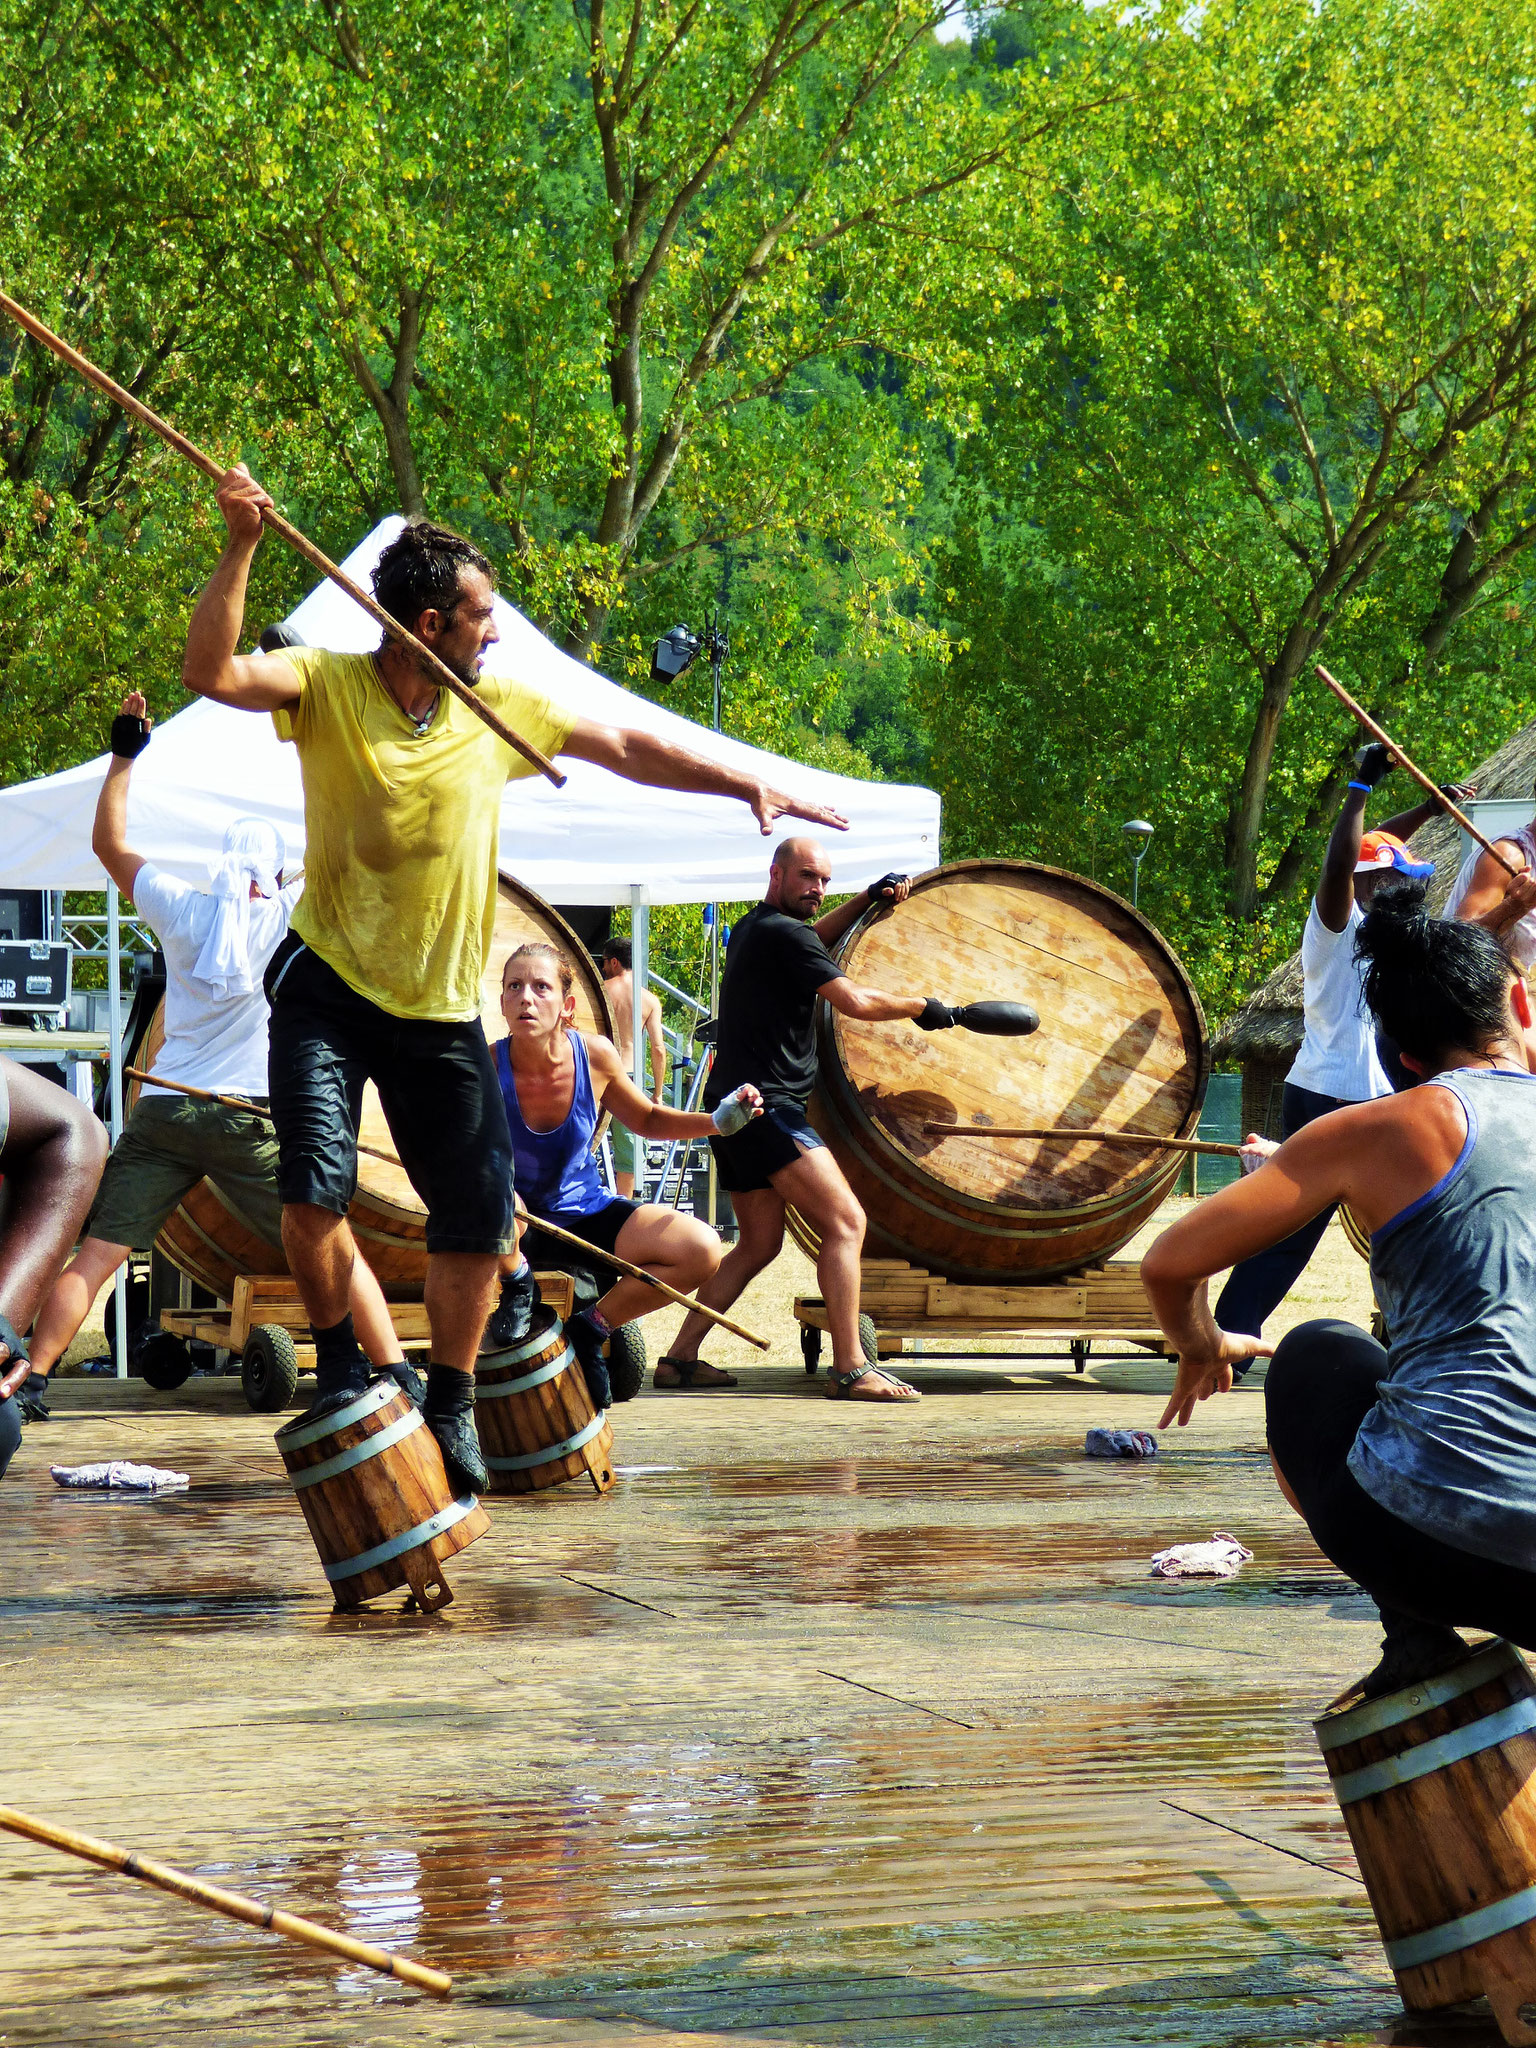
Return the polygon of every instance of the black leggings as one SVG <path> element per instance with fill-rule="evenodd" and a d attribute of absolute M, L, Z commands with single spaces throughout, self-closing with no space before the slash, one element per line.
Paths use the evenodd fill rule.
<path fill-rule="evenodd" d="M 1536 1574 L 1477 1556 L 1425 1534 L 1386 1510 L 1361 1487 L 1346 1465 L 1349 1452 L 1388 1370 L 1388 1352 L 1354 1324 L 1321 1319 L 1294 1328 L 1281 1341 L 1269 1365 L 1265 1386 L 1267 1440 L 1319 1549 L 1377 1602 L 1386 1621 L 1397 1615 L 1424 1622 L 1484 1628 L 1526 1648 L 1536 1648 Z"/>

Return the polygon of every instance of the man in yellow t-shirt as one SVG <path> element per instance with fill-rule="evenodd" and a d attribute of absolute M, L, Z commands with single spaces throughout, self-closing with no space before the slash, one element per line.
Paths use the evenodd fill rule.
<path fill-rule="evenodd" d="M 183 683 L 213 701 L 272 714 L 281 737 L 297 745 L 306 795 L 306 887 L 287 939 L 268 965 L 270 1096 L 279 1145 L 284 1247 L 316 1339 L 317 1397 L 311 1413 L 332 1413 L 366 1390 L 369 1371 L 346 1310 L 354 1247 L 345 1216 L 356 1186 L 358 1120 L 365 1081 L 373 1079 L 400 1158 L 428 1212 L 426 1305 L 433 1344 L 423 1416 L 438 1438 L 454 1486 L 478 1491 L 488 1482 L 473 1423 L 473 1367 L 495 1289 L 499 1256 L 515 1250 L 510 1138 L 478 1011 L 483 964 L 494 921 L 501 793 L 507 780 L 534 772 L 456 697 L 441 690 L 420 658 L 391 638 L 372 656 L 343 656 L 304 648 L 239 657 L 248 574 L 270 500 L 242 467 L 227 472 L 217 491 L 228 543 L 189 623 Z M 785 813 L 843 830 L 847 821 L 645 732 L 581 720 L 519 682 L 479 675 L 485 650 L 496 641 L 491 565 L 468 540 L 425 522 L 411 522 L 383 551 L 373 579 L 379 603 L 540 750 L 592 761 L 635 783 L 738 798 L 750 805 L 764 834 Z"/>

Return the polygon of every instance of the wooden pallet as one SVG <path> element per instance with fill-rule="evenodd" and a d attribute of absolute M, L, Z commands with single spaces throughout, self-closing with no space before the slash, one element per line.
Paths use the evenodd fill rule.
<path fill-rule="evenodd" d="M 1084 1370 L 1093 1340 L 1110 1336 L 1158 1355 L 1167 1355 L 1167 1347 L 1147 1299 L 1138 1262 L 1125 1259 L 1042 1283 L 981 1284 L 951 1281 L 900 1260 L 866 1259 L 861 1263 L 861 1310 L 874 1321 L 879 1356 L 902 1356 L 907 1340 L 1056 1336 L 1068 1338 L 1076 1370 Z M 814 1371 L 820 1333 L 829 1327 L 821 1296 L 797 1297 L 793 1311 L 802 1328 L 802 1348 L 808 1370 Z"/>
<path fill-rule="evenodd" d="M 243 1353 L 252 1329 L 264 1325 L 288 1330 L 301 1353 L 309 1348 L 309 1322 L 292 1277 L 286 1276 L 241 1276 L 236 1280 L 234 1298 L 229 1308 L 163 1311 L 160 1318 L 161 1328 L 186 1340 L 203 1342 L 238 1356 Z M 402 1346 L 426 1346 L 430 1334 L 424 1302 L 418 1301 L 390 1302 L 391 1319 Z M 572 1313 L 574 1294 L 572 1278 L 564 1272 L 537 1272 L 542 1301 L 564 1320 Z"/>

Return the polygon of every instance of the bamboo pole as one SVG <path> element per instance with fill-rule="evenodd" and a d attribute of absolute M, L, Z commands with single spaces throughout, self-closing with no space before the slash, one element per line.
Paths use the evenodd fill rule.
<path fill-rule="evenodd" d="M 98 1838 L 74 1833 L 6 1806 L 0 1806 L 0 1828 L 41 1844 L 129 1876 L 225 1916 L 336 1955 L 445 1999 L 452 1994 L 452 1976 L 361 1942 L 304 1918 L 205 1882 L 179 1870 Z"/>
<path fill-rule="evenodd" d="M 974 1137 L 1055 1140 L 1071 1143 L 1087 1141 L 1218 1156 L 1242 1157 L 1242 1147 L 1213 1141 L 1166 1138 L 1148 1134 L 1090 1128 L 1002 1127 L 987 1125 L 954 1125 L 929 1123 L 923 1126 L 927 1135 L 942 1137 Z"/>
<path fill-rule="evenodd" d="M 1409 757 L 1404 751 L 1325 668 L 1318 664 L 1316 668 L 1317 675 L 1365 730 L 1378 742 L 1387 746 L 1410 777 L 1473 839 L 1502 866 L 1513 879 L 1524 871 L 1515 868 L 1469 818 Z"/>
<path fill-rule="evenodd" d="M 567 777 L 540 751 L 517 735 L 462 679 L 407 628 L 385 611 L 374 596 L 349 576 L 272 506 L 262 507 L 261 519 L 314 568 L 334 582 L 388 634 L 425 664 L 436 683 L 456 696 L 497 735 L 558 787 L 563 787 Z M 0 290 L 0 309 L 33 337 L 218 484 L 226 473 L 223 467 L 4 292 Z"/>
<path fill-rule="evenodd" d="M 723 1314 L 672 1288 L 641 1268 L 534 1214 L 529 1212 L 528 1220 L 531 1227 L 575 1248 L 588 1257 L 594 1257 L 611 1265 L 628 1276 L 644 1282 L 661 1293 L 665 1298 L 705 1317 L 763 1351 L 771 1349 L 769 1342 Z"/>
<path fill-rule="evenodd" d="M 530 1225 L 654 1288 L 667 1299 L 701 1315 L 766 1352 L 771 1348 L 770 1342 L 721 1313 L 676 1290 L 615 1253 L 603 1250 L 541 1217 L 528 1212 Z M 212 1102 L 272 1121 L 272 1111 L 239 1097 L 226 1095 L 165 1079 L 145 1070 L 130 1066 L 123 1071 L 133 1078 L 201 1100 Z M 403 1166 L 397 1155 L 357 1141 L 357 1150 L 394 1166 Z"/>

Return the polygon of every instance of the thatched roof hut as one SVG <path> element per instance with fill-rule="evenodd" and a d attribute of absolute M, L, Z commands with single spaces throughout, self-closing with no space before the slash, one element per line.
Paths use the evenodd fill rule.
<path fill-rule="evenodd" d="M 1212 1048 L 1217 1059 L 1240 1062 L 1244 1075 L 1243 1102 L 1247 1127 L 1278 1136 L 1279 1089 L 1303 1037 L 1302 973 L 1299 949 L 1279 967 L 1219 1029 Z M 1479 798 L 1530 798 L 1536 776 L 1536 724 L 1526 726 L 1465 778 L 1477 785 Z M 1428 889 L 1431 908 L 1439 909 L 1449 894 L 1462 860 L 1459 827 L 1441 813 L 1414 834 L 1410 844 L 1417 857 L 1434 861 L 1436 871 Z"/>

